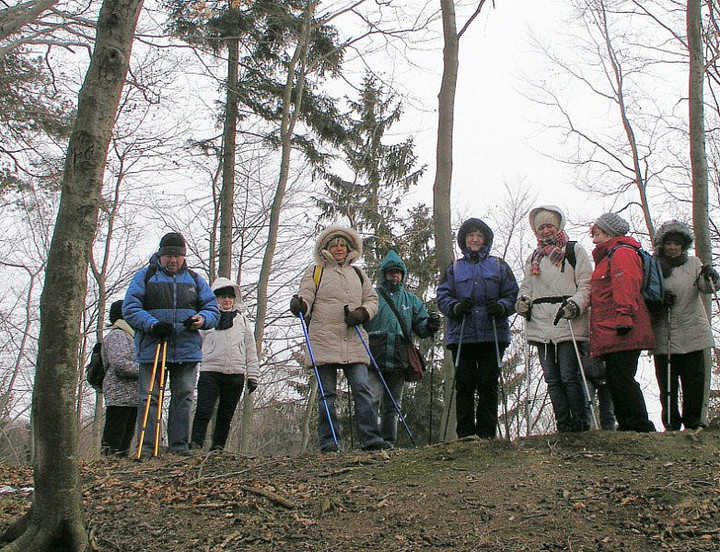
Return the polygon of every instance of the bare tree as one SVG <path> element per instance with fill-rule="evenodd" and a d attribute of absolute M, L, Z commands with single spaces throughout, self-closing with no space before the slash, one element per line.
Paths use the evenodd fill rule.
<path fill-rule="evenodd" d="M 440 0 L 444 41 L 443 58 L 443 73 L 438 102 L 438 134 L 436 150 L 436 172 L 433 187 L 433 215 L 435 227 L 435 237 L 437 264 L 441 271 L 453 261 L 454 257 L 451 224 L 451 202 L 454 118 L 455 95 L 457 83 L 459 60 L 459 42 L 462 35 L 480 12 L 487 0 L 479 0 L 475 11 L 458 33 L 457 29 L 455 5 L 455 0 Z M 445 397 L 452 397 L 453 368 L 452 356 L 446 356 L 443 365 L 443 373 L 445 377 Z M 455 419 L 451 401 L 445 400 L 443 420 L 450 411 L 451 423 L 453 428 Z M 453 430 L 443 438 L 452 438 L 455 434 Z"/>
<path fill-rule="evenodd" d="M 96 229 L 103 172 L 115 114 L 129 65 L 130 52 L 142 0 L 104 0 L 99 14 L 95 47 L 78 102 L 78 113 L 68 147 L 62 185 L 61 201 L 50 249 L 41 304 L 41 323 L 36 379 L 33 396 L 33 417 L 36 454 L 34 464 L 35 496 L 29 512 L 13 524 L 2 537 L 4 552 L 20 552 L 64 549 L 81 552 L 88 548 L 88 537 L 83 518 L 77 459 L 77 426 L 74 413 L 77 370 L 78 330 L 86 292 L 86 276 L 93 236 Z"/>

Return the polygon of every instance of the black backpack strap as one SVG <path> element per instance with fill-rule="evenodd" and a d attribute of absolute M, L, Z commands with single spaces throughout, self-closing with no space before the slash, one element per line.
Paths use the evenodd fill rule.
<path fill-rule="evenodd" d="M 575 247 L 578 241 L 568 241 L 566 245 L 565 252 L 565 258 L 572 268 L 575 269 L 577 260 L 576 256 Z"/>
<path fill-rule="evenodd" d="M 401 317 L 390 297 L 387 293 L 383 288 L 376 288 L 378 294 L 383 297 L 383 298 L 395 316 L 402 330 L 404 339 L 406 343 L 410 343 L 411 341 L 409 333 L 403 322 Z"/>

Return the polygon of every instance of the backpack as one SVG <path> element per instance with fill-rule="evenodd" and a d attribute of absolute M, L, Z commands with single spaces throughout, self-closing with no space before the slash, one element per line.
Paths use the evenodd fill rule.
<path fill-rule="evenodd" d="M 89 363 L 85 367 L 85 371 L 86 379 L 91 386 L 99 392 L 102 392 L 102 386 L 106 371 L 106 367 L 103 362 L 101 354 L 102 346 L 102 342 L 98 341 L 94 346 L 92 350 Z"/>
<path fill-rule="evenodd" d="M 613 254 L 618 248 L 623 247 L 633 249 L 641 258 L 643 270 L 643 279 L 641 288 L 641 292 L 644 300 L 649 311 L 653 313 L 660 312 L 664 307 L 664 280 L 661 268 L 656 258 L 644 249 L 635 247 L 628 244 L 619 244 L 609 250 L 608 255 L 609 263 Z"/>

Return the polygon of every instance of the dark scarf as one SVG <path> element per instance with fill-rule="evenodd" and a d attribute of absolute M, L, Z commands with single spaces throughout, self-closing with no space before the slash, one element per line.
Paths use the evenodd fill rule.
<path fill-rule="evenodd" d="M 230 329 L 233 325 L 233 320 L 238 313 L 237 309 L 230 311 L 220 311 L 220 319 L 215 329 L 220 331 Z"/>
<path fill-rule="evenodd" d="M 688 259 L 688 255 L 687 251 L 683 251 L 679 256 L 675 257 L 668 257 L 663 254 L 659 256 L 659 260 L 664 278 L 668 278 L 672 273 L 673 269 L 686 263 Z"/>

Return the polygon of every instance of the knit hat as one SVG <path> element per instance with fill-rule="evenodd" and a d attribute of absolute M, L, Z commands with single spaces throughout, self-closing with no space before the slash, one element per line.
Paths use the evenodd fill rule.
<path fill-rule="evenodd" d="M 166 255 L 179 255 L 186 256 L 186 243 L 184 238 L 180 233 L 171 232 L 164 235 L 160 241 L 158 252 L 159 256 Z"/>
<path fill-rule="evenodd" d="M 600 216 L 595 222 L 595 226 L 610 236 L 613 237 L 626 235 L 630 229 L 628 222 L 617 214 L 616 213 L 608 212 Z"/>
<path fill-rule="evenodd" d="M 224 296 L 225 297 L 231 297 L 236 298 L 235 288 L 232 286 L 221 287 L 212 291 L 216 297 Z"/>
<path fill-rule="evenodd" d="M 114 324 L 118 320 L 123 318 L 122 312 L 123 300 L 117 300 L 112 303 L 110 309 L 109 314 L 109 318 L 110 324 Z"/>

